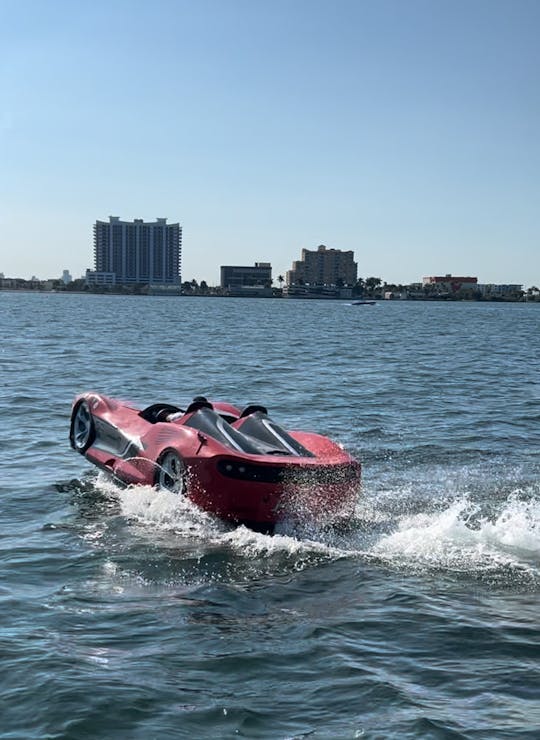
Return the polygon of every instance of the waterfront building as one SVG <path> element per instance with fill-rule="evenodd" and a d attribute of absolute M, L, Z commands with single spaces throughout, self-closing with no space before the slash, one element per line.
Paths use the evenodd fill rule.
<path fill-rule="evenodd" d="M 261 290 L 265 290 L 271 293 L 272 273 L 271 263 L 265 262 L 257 262 L 252 266 L 231 266 L 229 265 L 220 267 L 220 286 L 230 293 L 241 294 L 260 294 Z"/>
<path fill-rule="evenodd" d="M 87 283 L 91 285 L 123 285 L 146 284 L 150 286 L 179 287 L 181 282 L 182 229 L 179 223 L 167 224 L 167 218 L 159 218 L 154 222 L 145 222 L 141 219 L 136 219 L 132 222 L 121 221 L 119 217 L 111 216 L 108 221 L 96 221 L 94 228 L 94 270 L 86 273 Z"/>
<path fill-rule="evenodd" d="M 352 288 L 346 287 L 345 288 L 325 285 L 302 285 L 296 284 L 294 285 L 286 285 L 283 289 L 282 294 L 284 298 L 319 299 L 352 299 Z"/>
<path fill-rule="evenodd" d="M 69 271 L 70 270 L 64 269 L 62 275 L 63 276 L 59 279 L 65 284 L 63 285 L 67 285 L 72 282 L 72 277 Z"/>
<path fill-rule="evenodd" d="M 116 285 L 116 274 L 113 272 L 109 272 L 93 270 L 87 270 L 85 280 L 87 285 L 92 286 L 112 286 Z"/>
<path fill-rule="evenodd" d="M 478 284 L 475 288 L 479 291 L 483 298 L 520 298 L 523 292 L 523 284 Z"/>
<path fill-rule="evenodd" d="M 319 245 L 317 250 L 302 249 L 302 256 L 301 260 L 293 262 L 293 268 L 287 272 L 287 286 L 297 285 L 340 286 L 357 284 L 357 264 L 354 260 L 354 251 L 344 251 L 333 248 L 329 249 L 324 245 Z"/>
<path fill-rule="evenodd" d="M 474 289 L 478 282 L 477 277 L 469 277 L 453 276 L 449 273 L 444 276 L 433 276 L 423 277 L 423 286 L 434 286 L 428 289 L 435 293 L 454 293 L 463 289 Z"/>

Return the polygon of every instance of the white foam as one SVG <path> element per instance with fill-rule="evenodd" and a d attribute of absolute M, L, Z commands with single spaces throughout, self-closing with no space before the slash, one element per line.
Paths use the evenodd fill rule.
<path fill-rule="evenodd" d="M 117 499 L 123 516 L 150 531 L 171 532 L 181 537 L 186 536 L 197 539 L 203 539 L 210 544 L 229 547 L 239 554 L 249 558 L 271 556 L 279 553 L 293 556 L 303 553 L 319 553 L 331 558 L 349 556 L 350 552 L 339 549 L 315 540 L 305 539 L 282 533 L 271 536 L 255 532 L 243 526 L 233 528 L 203 511 L 183 496 L 147 486 L 138 486 L 125 489 L 121 489 L 104 477 L 98 481 L 100 490 Z"/>
<path fill-rule="evenodd" d="M 231 548 L 237 555 L 249 558 L 265 558 L 279 554 L 298 559 L 300 568 L 309 553 L 327 558 L 358 557 L 376 557 L 399 567 L 432 568 L 471 574 L 504 569 L 525 571 L 536 580 L 540 580 L 540 499 L 530 492 L 516 491 L 505 500 L 493 505 L 492 513 L 487 515 L 467 496 L 463 496 L 439 511 L 423 512 L 412 515 L 396 515 L 377 509 L 377 498 L 359 503 L 351 533 L 342 535 L 305 528 L 304 533 L 295 528 L 279 527 L 275 535 L 269 536 L 255 532 L 242 526 L 234 528 L 204 512 L 184 497 L 147 486 L 120 489 L 108 480 L 99 480 L 99 489 L 118 500 L 123 516 L 145 529 L 148 533 L 169 532 L 179 537 L 203 541 L 210 546 Z"/>
<path fill-rule="evenodd" d="M 490 517 L 482 516 L 477 507 L 464 497 L 456 501 L 443 511 L 404 516 L 398 520 L 396 531 L 381 537 L 372 549 L 373 554 L 389 559 L 453 569 L 466 570 L 515 565 L 526 567 L 540 564 L 540 502 L 536 500 L 523 501 L 515 494 L 505 501 L 499 511 Z"/>
<path fill-rule="evenodd" d="M 179 494 L 153 488 L 149 486 L 138 486 L 122 490 L 118 490 L 117 493 L 123 515 L 142 524 L 158 529 L 188 534 L 207 534 L 214 528 L 218 526 L 216 520 Z"/>
<path fill-rule="evenodd" d="M 276 534 L 269 536 L 255 532 L 241 525 L 221 537 L 222 541 L 228 543 L 244 555 L 248 557 L 269 556 L 279 553 L 285 553 L 292 555 L 311 553 L 318 553 L 333 558 L 337 558 L 350 555 L 350 551 L 345 551 L 315 540 L 305 539 L 299 539 L 293 536 L 282 534 Z"/>
<path fill-rule="evenodd" d="M 500 550 L 520 558 L 526 559 L 540 564 L 540 500 L 520 501 L 516 496 L 512 496 L 503 510 L 493 522 L 484 521 L 481 531 L 481 535 L 487 544 Z"/>

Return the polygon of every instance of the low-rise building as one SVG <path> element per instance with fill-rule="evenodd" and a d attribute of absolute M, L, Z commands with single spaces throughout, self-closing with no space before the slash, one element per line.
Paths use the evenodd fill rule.
<path fill-rule="evenodd" d="M 469 277 L 453 276 L 449 273 L 444 276 L 431 276 L 423 278 L 423 286 L 435 293 L 454 293 L 465 288 L 473 288 L 478 282 L 477 277 Z"/>
<path fill-rule="evenodd" d="M 512 297 L 521 295 L 523 291 L 523 286 L 519 284 L 479 284 L 475 287 L 481 294 L 485 298 L 493 297 L 504 298 Z"/>
<path fill-rule="evenodd" d="M 403 290 L 404 291 L 398 291 L 393 290 L 389 291 L 385 291 L 383 296 L 384 300 L 407 300 L 409 296 L 407 291 Z"/>
<path fill-rule="evenodd" d="M 333 286 L 309 285 L 286 285 L 283 289 L 282 294 L 284 298 L 320 299 L 349 300 L 352 298 L 352 288 L 345 287 L 341 288 Z"/>
<path fill-rule="evenodd" d="M 271 262 L 257 262 L 252 266 L 236 266 L 228 265 L 220 267 L 220 286 L 231 294 L 238 294 L 253 295 L 257 292 L 254 289 L 270 291 L 271 296 L 272 274 Z"/>
<path fill-rule="evenodd" d="M 110 272 L 91 270 L 86 269 L 86 284 L 89 286 L 114 286 L 116 283 L 116 272 Z"/>

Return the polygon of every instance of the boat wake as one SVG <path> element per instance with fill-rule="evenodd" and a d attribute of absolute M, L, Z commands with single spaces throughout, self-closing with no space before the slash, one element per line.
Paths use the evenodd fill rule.
<path fill-rule="evenodd" d="M 411 567 L 415 569 L 433 569 L 470 575 L 481 574 L 485 576 L 512 573 L 516 580 L 529 580 L 540 583 L 540 499 L 522 499 L 519 492 L 515 492 L 501 504 L 499 509 L 488 516 L 483 512 L 481 507 L 464 496 L 440 511 L 431 513 L 420 513 L 399 518 L 393 531 L 381 536 L 371 549 L 371 553 L 390 563 Z"/>
<path fill-rule="evenodd" d="M 375 499 L 364 496 L 357 506 L 354 517 L 344 527 L 335 527 L 306 522 L 300 527 L 284 521 L 272 536 L 256 533 L 243 526 L 233 527 L 202 511 L 187 500 L 167 491 L 158 491 L 148 486 L 120 489 L 103 476 L 98 476 L 93 489 L 108 503 L 103 514 L 110 516 L 112 503 L 124 524 L 138 541 L 187 555 L 196 551 L 200 559 L 209 553 L 227 553 L 227 557 L 252 562 L 259 559 L 260 569 L 267 571 L 262 561 L 266 559 L 279 569 L 299 570 L 322 561 L 354 558 L 411 573 L 444 573 L 451 576 L 471 578 L 508 586 L 540 587 L 540 497 L 536 491 L 517 489 L 495 504 L 490 502 L 489 510 L 474 501 L 469 494 L 440 503 L 436 510 L 411 512 L 401 499 L 400 512 L 389 511 Z"/>

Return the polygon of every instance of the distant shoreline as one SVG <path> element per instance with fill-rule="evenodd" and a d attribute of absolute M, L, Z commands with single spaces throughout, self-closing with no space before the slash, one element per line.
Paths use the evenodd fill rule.
<path fill-rule="evenodd" d="M 173 298 L 177 299 L 194 298 L 229 299 L 237 298 L 242 299 L 310 301 L 338 301 L 344 303 L 349 303 L 359 300 L 366 300 L 384 303 L 408 303 L 412 302 L 445 303 L 540 303 L 540 298 L 523 296 L 518 298 L 484 297 L 478 298 L 471 298 L 443 296 L 413 297 L 388 299 L 378 295 L 358 296 L 343 298 L 332 296 L 290 296 L 276 295 L 268 296 L 246 295 L 234 295 L 207 293 L 175 294 L 159 293 L 136 293 L 119 291 L 51 290 L 45 290 L 26 288 L 5 288 L 1 287 L 0 292 L 19 294 L 58 295 L 107 296 L 149 298 Z"/>

